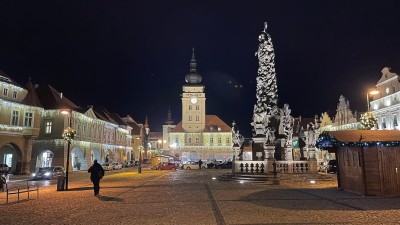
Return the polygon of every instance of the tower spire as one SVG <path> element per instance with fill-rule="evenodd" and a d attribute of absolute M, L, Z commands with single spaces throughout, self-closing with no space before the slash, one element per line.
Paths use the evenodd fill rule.
<path fill-rule="evenodd" d="M 192 49 L 192 58 L 190 64 L 190 72 L 193 73 L 197 73 L 197 68 L 196 70 L 197 65 L 195 57 L 195 51 L 193 47 Z"/>
<path fill-rule="evenodd" d="M 174 124 L 174 121 L 172 119 L 170 105 L 169 107 L 166 121 L 165 122 L 166 125 L 170 125 Z"/>
<path fill-rule="evenodd" d="M 197 71 L 197 63 L 196 61 L 194 48 L 192 48 L 192 58 L 190 62 L 190 73 L 185 76 L 185 80 L 187 83 L 194 84 L 200 83 L 202 81 L 202 77 Z"/>

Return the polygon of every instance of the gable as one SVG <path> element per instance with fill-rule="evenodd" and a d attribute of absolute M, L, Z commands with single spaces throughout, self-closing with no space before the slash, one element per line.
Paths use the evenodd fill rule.
<path fill-rule="evenodd" d="M 94 119 L 98 119 L 92 109 L 93 108 L 90 108 L 83 114 L 90 118 Z"/>

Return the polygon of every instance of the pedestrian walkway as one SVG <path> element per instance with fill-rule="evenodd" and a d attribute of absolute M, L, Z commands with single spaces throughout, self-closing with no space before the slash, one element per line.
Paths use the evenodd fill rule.
<path fill-rule="evenodd" d="M 57 192 L 54 185 L 42 190 L 39 199 L 8 205 L 0 205 L 0 212 L 1 224 L 153 224 L 178 224 L 182 225 L 191 224 L 201 225 L 248 224 L 339 224 L 400 224 L 400 198 L 363 197 L 359 195 L 339 190 L 334 187 L 302 187 L 279 185 L 269 185 L 259 182 L 221 181 L 215 178 L 227 172 L 223 170 L 188 170 L 166 171 L 145 170 L 140 174 L 134 171 L 107 175 L 101 182 L 100 197 L 94 197 L 91 183 L 88 178 L 71 182 L 69 191 Z"/>

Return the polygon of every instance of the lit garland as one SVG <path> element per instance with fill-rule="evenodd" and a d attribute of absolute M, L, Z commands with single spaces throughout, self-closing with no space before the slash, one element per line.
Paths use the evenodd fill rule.
<path fill-rule="evenodd" d="M 367 130 L 370 130 L 375 127 L 377 123 L 377 119 L 376 115 L 371 112 L 367 112 L 363 114 L 362 113 L 360 120 L 360 122 L 363 128 Z"/>
<path fill-rule="evenodd" d="M 377 146 L 384 147 L 399 147 L 400 145 L 400 141 L 392 141 L 380 142 L 382 141 L 374 142 L 342 142 L 338 141 L 335 137 L 329 134 L 328 132 L 324 131 L 318 138 L 317 140 L 316 147 L 320 149 L 322 149 L 326 147 L 346 147 L 344 146 L 351 147 L 379 147 Z"/>
<path fill-rule="evenodd" d="M 64 131 L 62 135 L 65 140 L 70 141 L 75 138 L 76 133 L 71 127 L 67 127 Z"/>

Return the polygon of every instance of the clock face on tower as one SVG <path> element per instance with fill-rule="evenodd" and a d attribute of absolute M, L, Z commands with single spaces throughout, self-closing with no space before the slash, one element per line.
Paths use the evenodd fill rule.
<path fill-rule="evenodd" d="M 197 98 L 193 97 L 190 99 L 190 100 L 192 104 L 196 104 L 197 102 Z"/>

